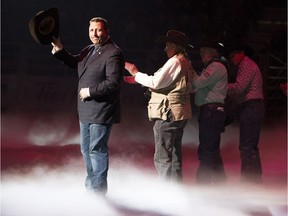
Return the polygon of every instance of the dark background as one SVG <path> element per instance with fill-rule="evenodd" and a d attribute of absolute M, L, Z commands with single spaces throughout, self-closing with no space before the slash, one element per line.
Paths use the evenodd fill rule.
<path fill-rule="evenodd" d="M 134 62 L 140 70 L 151 74 L 155 71 L 167 60 L 162 46 L 155 43 L 156 38 L 166 34 L 167 30 L 174 29 L 185 32 L 193 45 L 202 37 L 206 35 L 216 38 L 225 44 L 235 41 L 244 40 L 254 49 L 254 57 L 261 68 L 265 79 L 268 75 L 267 69 L 269 62 L 263 60 L 270 52 L 287 65 L 287 0 L 270 1 L 266 0 L 246 0 L 240 1 L 218 0 L 186 0 L 174 1 L 154 0 L 138 1 L 126 0 L 122 1 L 112 0 L 105 1 L 73 0 L 68 1 L 60 0 L 49 0 L 45 1 L 31 0 L 3 0 L 1 4 L 1 103 L 2 111 L 20 108 L 23 112 L 24 108 L 47 109 L 56 99 L 66 110 L 66 105 L 71 108 L 70 103 L 75 103 L 73 96 L 68 93 L 75 92 L 76 73 L 55 61 L 50 53 L 51 45 L 42 46 L 36 43 L 31 37 L 28 26 L 29 20 L 40 11 L 53 7 L 58 7 L 60 15 L 60 35 L 62 42 L 67 49 L 73 53 L 77 53 L 90 42 L 88 35 L 88 25 L 91 18 L 97 16 L 101 16 L 107 19 L 110 24 L 112 38 L 122 49 L 125 54 L 126 60 Z M 196 71 L 202 70 L 198 54 L 193 50 L 188 51 Z M 50 109 L 59 108 L 56 103 Z M 138 90 L 142 93 L 144 89 L 134 88 Z M 284 80 L 278 82 L 285 82 L 286 74 Z"/>

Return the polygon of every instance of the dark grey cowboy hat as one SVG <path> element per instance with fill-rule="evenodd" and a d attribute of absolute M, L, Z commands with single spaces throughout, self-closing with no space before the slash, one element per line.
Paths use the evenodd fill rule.
<path fill-rule="evenodd" d="M 38 43 L 42 45 L 50 44 L 53 40 L 53 36 L 57 38 L 58 36 L 59 38 L 59 13 L 57 8 L 53 7 L 45 11 L 41 11 L 36 14 L 30 21 L 29 24 L 29 29 L 32 36 L 34 40 Z"/>
<path fill-rule="evenodd" d="M 156 39 L 156 42 L 169 42 L 181 45 L 185 47 L 188 47 L 193 48 L 193 45 L 189 44 L 189 39 L 186 35 L 185 33 L 175 30 L 169 30 L 166 35 L 167 36 L 162 36 Z"/>

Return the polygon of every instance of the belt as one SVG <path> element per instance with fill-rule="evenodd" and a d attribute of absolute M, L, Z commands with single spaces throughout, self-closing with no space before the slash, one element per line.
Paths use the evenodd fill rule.
<path fill-rule="evenodd" d="M 262 99 L 251 99 L 249 100 L 248 100 L 240 104 L 241 105 L 248 105 L 260 103 L 264 102 L 264 100 Z"/>
<path fill-rule="evenodd" d="M 220 103 L 216 102 L 218 103 L 211 103 L 205 104 L 199 107 L 200 110 L 202 110 L 206 108 L 215 108 L 222 107 L 223 109 L 224 105 L 225 104 Z"/>

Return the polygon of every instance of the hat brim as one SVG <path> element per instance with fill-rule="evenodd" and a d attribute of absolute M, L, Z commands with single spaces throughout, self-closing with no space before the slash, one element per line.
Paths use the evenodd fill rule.
<path fill-rule="evenodd" d="M 184 47 L 189 48 L 194 48 L 194 46 L 188 43 L 188 39 L 186 39 L 186 41 L 177 40 L 170 38 L 169 38 L 165 36 L 160 36 L 162 37 L 158 37 L 155 41 L 155 42 L 160 43 L 164 43 L 169 42 L 181 45 Z"/>
<path fill-rule="evenodd" d="M 46 45 L 51 43 L 53 41 L 53 37 L 59 37 L 59 13 L 57 8 L 53 7 L 45 11 L 41 11 L 37 13 L 37 15 L 32 18 L 29 23 L 29 30 L 32 37 L 36 42 L 42 45 Z"/>
<path fill-rule="evenodd" d="M 195 47 L 198 51 L 200 48 L 207 47 L 217 49 L 218 51 L 222 51 L 224 49 L 224 45 L 222 43 L 211 41 L 202 41 L 204 42 L 199 42 L 198 45 L 197 43 Z"/>

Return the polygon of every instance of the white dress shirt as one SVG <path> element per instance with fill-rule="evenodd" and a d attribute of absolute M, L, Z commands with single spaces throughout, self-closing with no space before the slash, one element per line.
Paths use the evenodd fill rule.
<path fill-rule="evenodd" d="M 175 54 L 174 56 L 167 60 L 167 62 L 156 72 L 152 75 L 149 75 L 141 72 L 137 72 L 135 76 L 135 81 L 144 86 L 153 89 L 161 89 L 167 87 L 176 79 L 179 74 L 181 70 L 181 64 L 178 58 L 177 58 Z"/>

